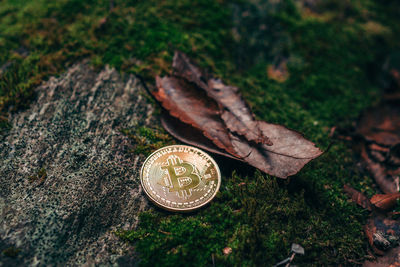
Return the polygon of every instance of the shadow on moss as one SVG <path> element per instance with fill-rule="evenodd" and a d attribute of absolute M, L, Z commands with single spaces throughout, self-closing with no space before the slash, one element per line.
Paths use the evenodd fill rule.
<path fill-rule="evenodd" d="M 333 203 L 327 203 L 314 207 L 308 203 L 305 195 L 307 188 L 297 188 L 297 193 L 289 193 L 287 189 L 279 185 L 277 180 L 256 172 L 253 179 L 243 178 L 234 173 L 230 179 L 225 179 L 224 184 L 214 201 L 207 207 L 195 213 L 171 215 L 158 209 L 140 214 L 140 226 L 134 231 L 118 231 L 117 235 L 135 246 L 143 266 L 182 266 L 186 265 L 197 266 L 212 265 L 213 261 L 216 265 L 247 266 L 258 266 L 275 263 L 288 255 L 291 243 L 295 242 L 303 245 L 306 250 L 306 256 L 296 258 L 296 263 L 332 264 L 343 263 L 345 257 L 351 256 L 355 248 L 361 249 L 363 241 L 357 239 L 361 226 L 358 222 L 339 214 L 335 219 L 327 217 L 327 213 L 333 212 L 329 207 Z M 224 255 L 223 250 L 226 246 L 232 248 L 232 254 Z M 353 216 L 360 216 L 357 212 Z"/>

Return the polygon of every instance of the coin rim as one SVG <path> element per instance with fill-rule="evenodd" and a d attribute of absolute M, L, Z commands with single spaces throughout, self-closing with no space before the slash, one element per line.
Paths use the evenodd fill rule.
<path fill-rule="evenodd" d="M 148 156 L 144 162 L 141 168 L 140 173 L 140 180 L 142 188 L 150 200 L 159 207 L 170 211 L 185 212 L 189 212 L 200 208 L 204 206 L 214 199 L 220 188 L 222 180 L 221 177 L 221 173 L 219 167 L 213 158 L 207 153 L 200 149 L 196 147 L 185 145 L 169 145 L 158 149 Z M 198 206 L 193 207 L 189 208 L 177 208 L 167 207 L 157 202 L 158 201 L 154 198 L 152 196 L 146 189 L 146 188 L 143 184 L 144 176 L 143 178 L 143 173 L 144 167 L 149 159 L 155 154 L 161 150 L 165 149 L 170 147 L 186 147 L 195 149 L 203 153 L 208 156 L 213 163 L 216 168 L 218 176 L 218 184 L 216 189 L 212 196 L 205 202 Z"/>

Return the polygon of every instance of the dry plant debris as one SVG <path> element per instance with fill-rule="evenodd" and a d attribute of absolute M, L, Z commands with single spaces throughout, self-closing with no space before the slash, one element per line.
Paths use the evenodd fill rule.
<path fill-rule="evenodd" d="M 313 159 L 321 155 L 322 151 L 312 142 L 304 138 L 302 134 L 287 128 L 283 126 L 256 120 L 253 114 L 236 87 L 224 84 L 221 80 L 213 77 L 192 63 L 186 55 L 176 51 L 173 62 L 173 75 L 164 77 L 156 77 L 156 88 L 151 92 L 166 111 L 162 116 L 162 123 L 165 129 L 176 138 L 184 142 L 212 152 L 245 162 L 268 174 L 281 178 L 285 178 L 295 174 L 306 164 Z"/>
<path fill-rule="evenodd" d="M 366 111 L 360 119 L 357 125 L 356 135 L 362 140 L 359 146 L 360 153 L 363 160 L 366 164 L 368 169 L 383 192 L 388 193 L 397 193 L 400 189 L 399 183 L 400 167 L 400 75 L 398 69 L 392 69 L 390 72 L 392 81 L 390 86 L 386 91 L 383 97 L 383 101 L 377 106 Z"/>
<path fill-rule="evenodd" d="M 354 189 L 347 185 L 344 185 L 344 190 L 349 197 L 356 203 L 362 207 L 371 211 L 370 217 L 367 222 L 364 228 L 365 233 L 368 239 L 368 241 L 373 250 L 377 255 L 384 256 L 383 258 L 377 258 L 376 264 L 383 262 L 390 263 L 389 266 L 400 266 L 398 254 L 392 252 L 399 250 L 400 238 L 400 219 L 393 219 L 394 214 L 390 212 L 400 198 L 400 193 L 380 194 L 375 195 L 369 199 L 362 193 Z M 364 266 L 372 266 L 373 262 L 364 262 Z"/>
<path fill-rule="evenodd" d="M 368 261 L 364 262 L 364 266 L 400 266 L 400 219 L 397 215 L 400 213 L 392 210 L 399 204 L 400 194 L 399 178 L 400 172 L 400 73 L 398 69 L 392 67 L 386 70 L 389 75 L 389 81 L 385 87 L 382 101 L 376 106 L 364 112 L 358 121 L 355 132 L 347 136 L 343 139 L 352 141 L 362 160 L 366 169 L 370 172 L 380 189 L 385 194 L 376 194 L 369 199 L 362 193 L 346 185 L 344 186 L 344 190 L 351 199 L 360 206 L 367 210 L 372 211 L 364 229 L 370 245 L 375 253 L 380 256 L 376 261 Z"/>

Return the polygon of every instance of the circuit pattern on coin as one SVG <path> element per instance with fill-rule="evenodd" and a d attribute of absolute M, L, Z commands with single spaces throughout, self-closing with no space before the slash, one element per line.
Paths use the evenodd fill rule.
<path fill-rule="evenodd" d="M 159 206 L 168 210 L 175 211 L 190 211 L 202 207 L 214 198 L 219 189 L 221 182 L 221 176 L 220 171 L 216 163 L 208 154 L 197 148 L 183 145 L 174 145 L 161 148 L 150 155 L 143 164 L 140 177 L 143 189 L 150 199 Z"/>

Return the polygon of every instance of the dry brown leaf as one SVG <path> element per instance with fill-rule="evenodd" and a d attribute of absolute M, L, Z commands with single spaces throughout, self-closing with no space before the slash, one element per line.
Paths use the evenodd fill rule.
<path fill-rule="evenodd" d="M 196 84 L 199 87 L 206 91 L 208 96 L 215 100 L 219 104 L 222 114 L 221 118 L 224 120 L 225 124 L 229 130 L 245 137 L 247 140 L 268 145 L 272 145 L 272 143 L 267 136 L 263 136 L 253 115 L 248 106 L 241 96 L 237 87 L 225 85 L 222 81 L 218 79 L 210 78 L 201 70 L 196 66 L 190 62 L 189 58 L 184 54 L 176 50 L 173 62 L 174 74 Z"/>
<path fill-rule="evenodd" d="M 299 133 L 282 126 L 254 120 L 253 115 L 237 92 L 237 88 L 225 85 L 214 79 L 207 79 L 200 69 L 191 63 L 183 53 L 176 53 L 174 59 L 175 74 L 180 74 L 174 77 L 156 78 L 157 87 L 152 93 L 161 104 L 169 113 L 162 116 L 162 121 L 164 128 L 179 140 L 199 147 L 209 151 L 245 162 L 269 174 L 282 178 L 296 174 L 306 163 L 322 154 L 315 144 L 307 140 Z"/>
<path fill-rule="evenodd" d="M 358 122 L 357 133 L 362 136 L 368 141 L 382 145 L 388 147 L 393 146 L 400 143 L 400 107 L 399 103 L 390 103 L 386 102 L 376 107 L 366 111 Z"/>
<path fill-rule="evenodd" d="M 184 78 L 200 87 L 201 88 L 206 91 L 208 86 L 207 84 L 210 77 L 198 67 L 196 65 L 192 64 L 188 57 L 183 53 L 178 51 L 175 51 L 172 66 L 174 70 L 174 74 L 180 77 Z"/>
<path fill-rule="evenodd" d="M 358 123 L 357 134 L 363 137 L 365 140 L 361 147 L 361 156 L 380 188 L 386 193 L 395 193 L 399 192 L 400 188 L 399 174 L 400 174 L 400 115 L 400 103 L 387 101 L 376 107 L 364 113 Z"/>
<path fill-rule="evenodd" d="M 400 221 L 391 219 L 379 214 L 373 214 L 371 218 L 368 221 L 365 227 L 365 232 L 368 238 L 368 240 L 371 246 L 378 255 L 384 255 L 386 251 L 393 247 L 397 246 L 397 244 L 400 240 Z"/>
<path fill-rule="evenodd" d="M 375 180 L 384 193 L 394 193 L 398 192 L 400 188 L 399 183 L 399 178 L 398 174 L 400 173 L 398 168 L 390 170 L 385 163 L 386 159 L 385 156 L 379 153 L 378 150 L 368 150 L 368 146 L 363 146 L 361 152 L 361 156 L 367 165 L 367 169 L 371 172 Z M 377 155 L 380 155 L 385 158 L 383 160 Z"/>
<path fill-rule="evenodd" d="M 347 185 L 344 185 L 344 190 L 346 194 L 350 197 L 351 197 L 352 201 L 353 201 L 360 206 L 366 209 L 371 211 L 372 209 L 371 203 L 370 201 L 365 195 L 351 187 Z"/>
<path fill-rule="evenodd" d="M 364 161 L 367 165 L 367 168 L 374 178 L 376 182 L 384 193 L 394 193 L 399 192 L 400 187 L 399 184 L 399 169 L 394 169 L 394 172 L 388 168 L 388 167 L 385 163 L 386 157 L 377 150 L 370 150 L 368 145 L 361 145 L 361 156 Z M 379 159 L 378 155 L 383 156 L 385 160 Z"/>
<path fill-rule="evenodd" d="M 364 262 L 363 266 L 400 266 L 400 221 L 399 219 L 395 220 L 389 217 L 397 214 L 388 212 L 393 209 L 400 197 L 399 188 L 400 160 L 400 110 L 399 95 L 400 83 L 398 83 L 400 76 L 397 71 L 391 71 L 392 78 L 396 83 L 390 82 L 387 88 L 381 104 L 366 111 L 358 122 L 356 133 L 361 138 L 355 139 L 360 141 L 355 143 L 367 168 L 373 176 L 376 182 L 379 186 L 386 194 L 376 194 L 370 200 L 373 212 L 364 228 L 370 244 L 376 254 L 385 256 L 379 258 L 375 261 L 368 261 Z M 358 202 L 363 202 L 364 199 L 356 198 Z"/>
<path fill-rule="evenodd" d="M 397 193 L 400 189 L 399 181 L 400 167 L 400 102 L 399 93 L 400 95 L 399 71 L 395 69 L 390 69 L 389 73 L 391 76 L 391 82 L 387 84 L 382 102 L 377 106 L 366 111 L 358 122 L 356 133 L 364 139 L 364 143 L 362 144 L 361 155 L 363 159 L 366 163 L 369 170 L 384 193 Z"/>
<path fill-rule="evenodd" d="M 161 122 L 163 127 L 174 137 L 179 140 L 183 142 L 200 148 L 216 154 L 242 161 L 242 160 L 238 158 L 233 156 L 222 149 L 218 147 L 209 139 L 205 137 L 202 133 L 202 131 L 189 125 L 184 123 L 178 119 L 169 115 L 167 112 L 163 111 L 161 115 Z"/>
<path fill-rule="evenodd" d="M 189 124 L 198 129 L 218 147 L 235 156 L 237 155 L 233 147 L 227 130 L 223 122 L 220 118 L 219 108 L 215 102 L 207 97 L 205 93 L 199 90 L 189 83 L 184 80 L 173 77 L 156 78 L 157 89 L 152 92 L 156 99 L 161 102 L 162 106 L 173 116 L 179 119 L 184 123 Z"/>
<path fill-rule="evenodd" d="M 368 110 L 363 114 L 358 122 L 357 127 L 356 134 L 362 137 L 363 141 L 361 145 L 361 156 L 380 188 L 386 193 L 398 193 L 400 189 L 399 173 L 400 175 L 400 84 L 399 79 L 400 75 L 398 70 L 389 68 L 388 73 L 391 77 L 391 81 L 386 84 L 385 93 L 382 101 L 379 105 Z"/>
<path fill-rule="evenodd" d="M 231 134 L 232 142 L 235 148 L 235 152 L 243 158 L 235 157 L 220 149 L 207 139 L 201 136 L 201 132 L 186 124 L 164 113 L 162 116 L 162 122 L 163 126 L 169 133 L 182 142 L 197 146 L 205 150 L 242 161 L 246 162 L 264 172 L 281 178 L 285 178 L 296 173 L 307 163 L 314 158 L 319 156 L 322 152 L 311 142 L 307 140 L 300 134 L 296 132 L 279 125 L 271 124 L 264 122 L 260 122 L 261 128 L 273 138 L 274 145 L 270 146 L 258 146 L 255 144 L 250 144 L 244 139 L 239 136 Z"/>
<path fill-rule="evenodd" d="M 239 93 L 239 89 L 237 87 L 225 85 L 221 80 L 215 79 L 210 79 L 208 82 L 207 94 L 219 103 L 223 107 L 222 118 L 227 126 L 231 131 L 243 136 L 248 140 L 258 143 L 269 145 L 273 144 L 269 138 L 263 134 L 259 127 L 258 123 L 255 119 L 248 106 Z"/>
<path fill-rule="evenodd" d="M 252 144 L 235 135 L 231 134 L 232 143 L 237 154 L 242 157 L 244 161 L 266 173 L 282 178 L 286 178 L 297 173 L 301 168 L 311 160 L 321 155 L 323 152 L 316 147 L 314 143 L 306 139 L 299 133 L 280 125 L 272 124 L 260 121 L 259 124 L 260 128 L 264 135 L 269 136 L 274 145 L 271 146 Z"/>
<path fill-rule="evenodd" d="M 372 197 L 370 201 L 376 207 L 384 211 L 388 211 L 393 209 L 396 205 L 397 204 L 397 200 L 400 199 L 400 193 L 392 193 L 390 194 L 377 194 Z"/>

